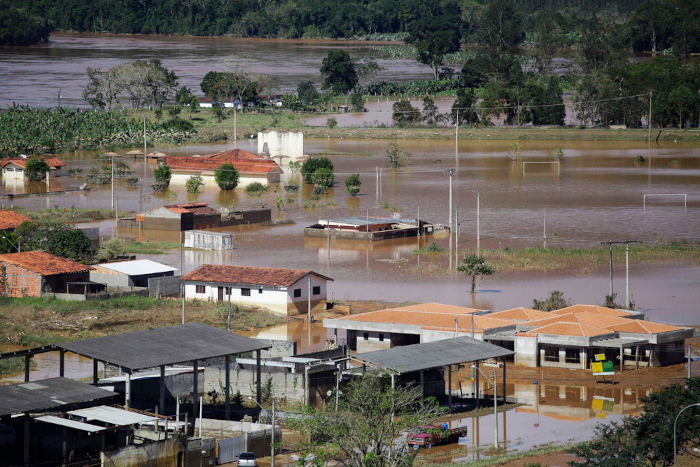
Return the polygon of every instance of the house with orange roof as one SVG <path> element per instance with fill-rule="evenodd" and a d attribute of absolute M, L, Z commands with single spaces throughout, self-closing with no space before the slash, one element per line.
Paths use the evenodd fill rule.
<path fill-rule="evenodd" d="M 0 212 L 0 231 L 6 232 L 10 232 L 15 230 L 20 225 L 25 222 L 32 222 L 29 218 L 14 211 L 9 209 L 2 209 Z"/>
<path fill-rule="evenodd" d="M 48 296 L 56 298 L 73 299 L 104 289 L 104 285 L 91 282 L 89 278 L 90 266 L 76 262 L 41 251 L 26 251 L 0 255 L 0 294 L 12 297 L 35 297 Z"/>
<path fill-rule="evenodd" d="M 278 164 L 272 159 L 240 149 L 234 149 L 218 153 L 199 156 L 166 156 L 163 161 L 171 168 L 172 175 L 171 184 L 184 184 L 192 175 L 200 175 L 205 186 L 211 186 L 218 187 L 215 180 L 215 170 L 225 164 L 232 164 L 239 175 L 239 187 L 244 187 L 252 183 L 257 182 L 264 184 L 279 183 L 282 171 Z"/>
<path fill-rule="evenodd" d="M 2 177 L 6 180 L 24 180 L 27 160 L 27 158 L 5 158 L 0 161 L 0 166 L 2 169 Z M 61 160 L 55 157 L 43 158 L 50 168 L 49 175 L 53 175 L 62 168 L 66 164 Z"/>

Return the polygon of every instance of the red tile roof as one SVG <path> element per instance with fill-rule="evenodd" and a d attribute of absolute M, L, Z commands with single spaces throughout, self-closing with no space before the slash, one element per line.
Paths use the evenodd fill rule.
<path fill-rule="evenodd" d="M 602 315 L 613 316 L 619 316 L 623 317 L 634 313 L 617 309 L 615 309 L 597 305 L 584 305 L 578 304 L 555 310 L 549 313 L 561 315 L 573 312 L 585 312 L 598 313 Z"/>
<path fill-rule="evenodd" d="M 165 161 L 173 170 L 196 171 L 213 171 L 225 164 L 232 164 L 237 171 L 242 174 L 252 174 L 281 173 L 281 170 L 275 161 L 240 149 L 233 150 L 200 156 L 166 156 Z"/>
<path fill-rule="evenodd" d="M 517 333 L 519 335 L 523 336 L 534 337 L 539 334 L 556 335 L 590 337 L 609 334 L 613 334 L 612 330 L 570 322 L 559 322 L 550 324 L 523 332 Z"/>
<path fill-rule="evenodd" d="M 188 281 L 256 285 L 281 286 L 290 286 L 306 276 L 312 274 L 328 280 L 332 279 L 310 270 L 303 270 L 280 268 L 273 268 L 206 264 L 182 276 L 181 280 Z"/>
<path fill-rule="evenodd" d="M 12 210 L 0 210 L 0 230 L 15 229 L 24 222 L 31 222 L 30 219 Z"/>
<path fill-rule="evenodd" d="M 18 158 L 5 158 L 0 161 L 0 166 L 4 167 L 10 163 L 14 163 L 14 164 L 24 168 L 26 167 L 26 163 L 28 159 Z M 65 166 L 65 163 L 61 160 L 57 158 L 45 158 L 44 160 L 51 168 L 55 168 Z"/>
<path fill-rule="evenodd" d="M 4 262 L 15 265 L 36 273 L 46 276 L 59 274 L 83 272 L 92 269 L 90 266 L 76 262 L 41 251 L 25 251 L 25 252 L 5 254 L 0 255 L 0 262 Z"/>

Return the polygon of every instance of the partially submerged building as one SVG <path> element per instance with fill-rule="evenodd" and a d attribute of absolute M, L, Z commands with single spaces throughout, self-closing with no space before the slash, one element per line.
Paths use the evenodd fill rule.
<path fill-rule="evenodd" d="M 277 157 L 288 158 L 291 160 L 295 160 L 304 155 L 304 139 L 303 132 L 279 132 L 275 130 L 267 130 L 269 131 L 259 132 L 257 137 L 258 151 L 259 154 L 266 154 L 272 157 Z"/>
<path fill-rule="evenodd" d="M 26 163 L 29 160 L 25 158 L 5 158 L 0 161 L 0 167 L 2 167 L 2 178 L 8 180 L 25 180 Z M 47 172 L 47 176 L 53 175 L 66 165 L 64 162 L 58 158 L 53 157 L 43 159 L 49 167 L 49 172 Z"/>
<path fill-rule="evenodd" d="M 434 232 L 434 225 L 422 220 L 406 218 L 349 216 L 341 218 L 329 219 L 319 219 L 317 223 L 305 228 L 304 232 L 305 236 L 314 237 L 325 237 L 329 235 L 334 238 L 375 241 L 380 240 L 430 234 Z"/>
<path fill-rule="evenodd" d="M 165 277 L 172 277 L 177 269 L 170 266 L 146 259 L 123 261 L 94 265 L 90 273 L 90 280 L 99 283 L 105 284 L 106 286 L 120 289 L 147 288 L 149 279 Z"/>
<path fill-rule="evenodd" d="M 102 290 L 105 286 L 90 281 L 89 273 L 92 268 L 87 265 L 76 262 L 41 251 L 27 251 L 0 255 L 0 293 L 5 296 L 18 297 L 32 297 L 51 296 L 57 298 L 66 298 L 70 295 L 82 296 Z"/>
<path fill-rule="evenodd" d="M 642 313 L 590 305 L 577 305 L 550 312 L 521 308 L 492 312 L 468 309 L 435 303 L 388 309 L 333 319 L 324 320 L 328 341 L 348 345 L 352 350 L 363 351 L 384 349 L 397 346 L 445 339 L 460 335 L 468 335 L 514 351 L 514 363 L 527 366 L 550 366 L 588 369 L 595 354 L 606 354 L 606 358 L 633 367 L 665 365 L 683 361 L 683 341 L 694 334 L 694 329 L 645 321 Z"/>
<path fill-rule="evenodd" d="M 212 250 L 233 250 L 233 236 L 231 233 L 200 230 L 190 230 L 185 232 L 185 237 L 184 246 L 190 248 Z"/>
<path fill-rule="evenodd" d="M 160 206 L 139 214 L 134 218 L 122 220 L 122 225 L 137 227 L 139 223 L 146 230 L 182 231 L 238 225 L 271 222 L 271 209 L 267 208 L 241 211 L 232 211 L 225 214 L 203 202 L 195 202 L 193 203 L 184 203 Z"/>
<path fill-rule="evenodd" d="M 185 298 L 192 300 L 207 300 L 227 302 L 241 306 L 265 308 L 276 313 L 288 315 L 306 312 L 309 305 L 313 308 L 325 306 L 327 295 L 327 283 L 333 279 L 310 270 L 205 264 L 182 276 L 181 280 L 185 286 Z"/>
<path fill-rule="evenodd" d="M 171 184 L 183 184 L 193 175 L 200 175 L 205 186 L 217 186 L 215 179 L 215 170 L 225 164 L 231 164 L 239 174 L 239 187 L 244 187 L 256 181 L 265 185 L 279 182 L 282 171 L 278 164 L 269 158 L 239 149 L 235 149 L 218 153 L 199 156 L 169 156 L 165 158 L 165 162 L 171 169 L 172 173 Z"/>

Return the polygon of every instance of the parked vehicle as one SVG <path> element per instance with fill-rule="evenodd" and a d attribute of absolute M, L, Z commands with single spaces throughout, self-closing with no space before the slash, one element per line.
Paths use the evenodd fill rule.
<path fill-rule="evenodd" d="M 250 452 L 244 452 L 239 455 L 239 457 L 237 462 L 237 466 L 246 467 L 254 467 L 258 465 L 256 458 L 254 453 Z"/>
<path fill-rule="evenodd" d="M 429 448 L 433 446 L 457 442 L 460 437 L 467 434 L 467 427 L 449 428 L 447 423 L 443 423 L 438 425 L 429 425 L 422 428 L 419 433 L 409 435 L 407 443 L 417 449 L 421 447 Z"/>

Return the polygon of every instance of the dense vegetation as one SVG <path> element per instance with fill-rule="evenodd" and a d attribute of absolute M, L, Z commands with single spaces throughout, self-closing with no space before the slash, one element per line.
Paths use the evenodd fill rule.
<path fill-rule="evenodd" d="M 422 0 L 349 0 L 342 2 L 331 0 L 148 0 L 95 0 L 88 3 L 81 0 L 24 0 L 26 10 L 32 14 L 46 19 L 58 29 L 75 31 L 153 34 L 227 35 L 253 37 L 315 38 L 320 37 L 347 38 L 387 38 L 406 37 L 411 21 L 436 15 L 435 9 L 443 6 L 469 25 L 462 29 L 462 36 L 468 36 L 475 11 L 482 7 L 489 0 L 473 0 L 430 2 Z M 516 0 L 509 2 L 525 14 L 533 14 L 544 9 L 553 9 L 592 14 L 604 12 L 609 16 L 625 15 L 640 4 L 641 0 Z"/>
<path fill-rule="evenodd" d="M 109 111 L 81 110 L 68 108 L 50 109 L 38 109 L 21 106 L 16 106 L 0 111 L 0 153 L 10 155 L 47 152 L 70 151 L 81 148 L 88 149 L 110 146 L 122 146 L 136 144 L 143 144 L 143 122 L 130 118 L 124 110 L 117 109 Z M 191 131 L 167 129 L 167 123 L 146 122 L 149 142 L 153 141 L 178 143 L 191 136 Z"/>
<path fill-rule="evenodd" d="M 8 0 L 0 0 L 0 45 L 28 45 L 47 41 L 52 28 L 42 14 L 34 14 L 26 8 L 19 2 Z"/>

